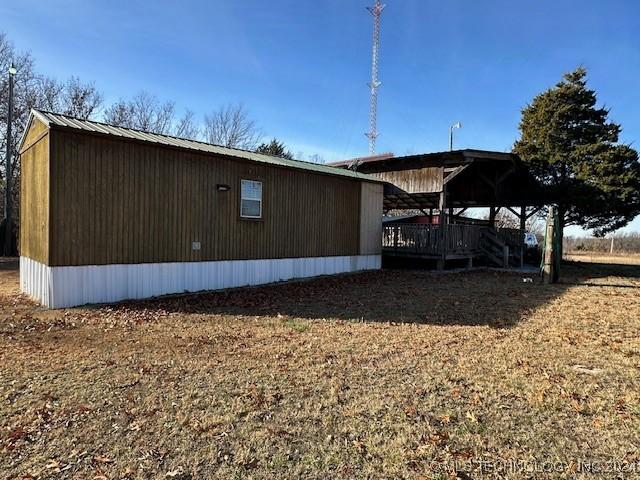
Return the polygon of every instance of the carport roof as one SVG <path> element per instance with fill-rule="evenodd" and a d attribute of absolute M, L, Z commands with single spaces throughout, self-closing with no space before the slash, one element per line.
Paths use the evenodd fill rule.
<path fill-rule="evenodd" d="M 470 149 L 430 153 L 396 157 L 391 154 L 384 154 L 332 163 L 331 165 L 346 168 L 350 166 L 362 172 L 393 182 L 397 177 L 393 173 L 407 171 L 416 179 L 434 175 L 441 176 L 441 191 L 410 189 L 401 181 L 398 185 L 391 183 L 385 184 L 384 203 L 385 211 L 396 209 L 420 209 L 439 208 L 440 192 L 446 189 L 446 206 L 453 208 L 485 207 L 494 206 L 537 206 L 548 203 L 551 199 L 532 175 L 519 156 L 513 153 Z"/>

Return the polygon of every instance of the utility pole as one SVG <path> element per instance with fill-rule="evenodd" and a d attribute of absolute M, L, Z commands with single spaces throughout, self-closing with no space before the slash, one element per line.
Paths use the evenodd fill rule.
<path fill-rule="evenodd" d="M 12 181 L 12 131 L 13 97 L 13 89 L 14 77 L 17 71 L 12 62 L 8 71 L 9 77 L 9 89 L 8 106 L 7 123 L 5 169 L 5 210 L 4 229 L 5 233 L 4 244 L 4 255 L 8 256 L 12 254 L 13 250 L 12 246 L 13 242 L 12 207 L 11 187 Z"/>
<path fill-rule="evenodd" d="M 376 140 L 379 134 L 377 130 L 377 101 L 378 89 L 381 85 L 378 79 L 378 64 L 380 37 L 380 17 L 386 5 L 382 4 L 380 0 L 375 0 L 374 5 L 366 8 L 373 17 L 372 57 L 371 74 L 371 80 L 368 85 L 370 88 L 370 103 L 369 126 L 369 132 L 365 134 L 369 140 L 369 155 L 375 155 Z"/>

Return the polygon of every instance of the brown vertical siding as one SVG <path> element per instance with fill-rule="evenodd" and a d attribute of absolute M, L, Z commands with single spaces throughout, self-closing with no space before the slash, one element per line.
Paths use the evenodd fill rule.
<path fill-rule="evenodd" d="M 50 134 L 52 138 L 51 165 L 52 224 L 50 265 L 91 265 L 127 263 L 145 263 L 326 256 L 360 254 L 360 209 L 361 181 L 201 153 L 73 131 L 53 129 Z M 242 178 L 263 181 L 263 218 L 259 220 L 240 219 L 240 182 Z M 231 191 L 221 192 L 215 188 L 217 184 L 230 185 Z M 201 242 L 201 251 L 192 251 L 193 241 Z"/>
<path fill-rule="evenodd" d="M 49 187 L 49 144 L 50 138 L 45 125 L 38 121 L 34 121 L 26 136 L 21 154 L 20 215 L 20 255 L 25 256 L 45 264 L 49 264 Z"/>
<path fill-rule="evenodd" d="M 388 182 L 404 190 L 409 193 L 418 193 L 441 192 L 443 185 L 442 181 L 443 177 L 443 167 L 428 167 L 416 169 L 378 172 L 369 173 L 371 175 Z"/>
<path fill-rule="evenodd" d="M 361 183 L 361 190 L 360 217 L 360 252 L 362 255 L 381 254 L 382 248 L 382 232 L 383 198 L 383 185 L 374 183 Z"/>

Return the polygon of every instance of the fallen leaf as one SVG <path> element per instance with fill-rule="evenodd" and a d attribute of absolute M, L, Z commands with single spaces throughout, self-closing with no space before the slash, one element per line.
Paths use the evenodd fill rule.
<path fill-rule="evenodd" d="M 170 471 L 166 473 L 166 477 L 172 478 L 183 474 L 183 470 L 182 467 L 178 467 L 177 469 Z"/>
<path fill-rule="evenodd" d="M 105 456 L 99 455 L 94 457 L 94 461 L 98 462 L 99 463 L 110 463 L 114 460 Z"/>
<path fill-rule="evenodd" d="M 471 422 L 476 423 L 479 421 L 473 412 L 467 412 L 465 416 L 471 421 Z"/>

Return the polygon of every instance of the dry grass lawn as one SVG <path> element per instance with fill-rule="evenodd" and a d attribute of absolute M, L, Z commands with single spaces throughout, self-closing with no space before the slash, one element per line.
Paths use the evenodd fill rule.
<path fill-rule="evenodd" d="M 564 256 L 568 260 L 576 262 L 599 263 L 629 265 L 640 265 L 640 254 L 605 254 L 598 252 L 570 252 Z"/>
<path fill-rule="evenodd" d="M 0 466 L 3 478 L 156 479 L 243 478 L 616 478 L 609 470 L 623 470 L 618 478 L 632 478 L 623 469 L 640 468 L 640 435 L 640 267 L 577 264 L 565 269 L 562 284 L 549 286 L 523 281 L 523 275 L 491 272 L 453 274 L 401 271 L 372 272 L 289 284 L 104 307 L 45 311 L 17 293 L 17 271 L 7 262 L 0 266 Z M 605 471 L 589 474 L 585 462 Z M 556 472 L 531 473 L 554 465 Z"/>

